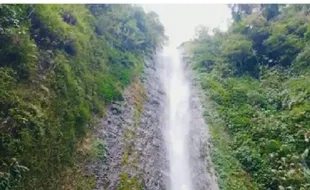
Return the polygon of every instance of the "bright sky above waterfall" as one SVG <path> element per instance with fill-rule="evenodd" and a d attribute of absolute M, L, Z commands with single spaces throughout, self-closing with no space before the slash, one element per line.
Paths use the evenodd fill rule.
<path fill-rule="evenodd" d="M 230 11 L 227 5 L 223 4 L 161 4 L 145 4 L 147 5 L 142 5 L 145 9 L 147 11 L 151 10 L 157 13 L 166 30 L 166 34 L 169 36 L 171 45 L 176 46 L 180 45 L 183 42 L 189 40 L 194 37 L 195 32 L 195 28 L 199 25 L 204 25 L 210 28 L 220 27 L 220 29 L 225 30 L 227 29 L 228 21 L 231 17 L 230 15 Z"/>

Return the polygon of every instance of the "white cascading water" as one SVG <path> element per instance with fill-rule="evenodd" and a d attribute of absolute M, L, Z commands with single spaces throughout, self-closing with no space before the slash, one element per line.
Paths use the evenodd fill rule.
<path fill-rule="evenodd" d="M 192 190 L 192 186 L 189 162 L 189 146 L 188 148 L 190 119 L 191 115 L 189 108 L 189 98 L 190 94 L 189 89 L 189 83 L 185 76 L 180 54 L 177 48 L 171 47 L 165 47 L 163 53 L 162 65 L 164 74 L 162 78 L 167 96 L 166 111 L 166 124 L 164 130 L 170 170 L 169 173 L 170 182 L 168 185 L 168 189 L 175 190 Z"/>

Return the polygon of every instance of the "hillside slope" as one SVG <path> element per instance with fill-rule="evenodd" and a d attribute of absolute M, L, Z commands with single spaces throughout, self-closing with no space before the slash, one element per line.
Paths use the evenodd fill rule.
<path fill-rule="evenodd" d="M 0 189 L 78 189 L 91 189 L 94 185 L 94 177 L 84 175 L 80 168 L 90 159 L 102 156 L 102 143 L 90 138 L 89 133 L 94 116 L 103 116 L 105 112 L 104 107 L 112 101 L 122 99 L 122 90 L 135 79 L 143 69 L 142 65 L 144 59 L 153 55 L 156 49 L 162 45 L 166 39 L 164 35 L 164 29 L 155 13 L 145 13 L 142 8 L 128 5 L 106 5 L 0 5 L 0 151 Z"/>
<path fill-rule="evenodd" d="M 215 147 L 213 151 L 213 159 L 219 178 L 221 189 L 310 189 L 310 178 L 308 166 L 310 162 L 309 149 L 310 104 L 309 51 L 310 30 L 309 17 L 309 5 L 238 5 L 231 5 L 234 21 L 226 32 L 214 30 L 212 36 L 206 27 L 201 29 L 196 40 L 182 44 L 188 54 L 187 61 L 192 65 L 203 88 L 203 97 L 208 96 L 206 119 L 210 126 Z M 216 112 L 212 115 L 212 110 Z"/>

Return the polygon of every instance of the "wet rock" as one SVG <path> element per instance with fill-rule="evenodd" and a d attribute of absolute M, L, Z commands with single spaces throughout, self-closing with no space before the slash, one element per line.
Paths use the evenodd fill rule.
<path fill-rule="evenodd" d="M 164 176 L 160 172 L 166 168 L 167 164 L 160 124 L 163 115 L 164 101 L 163 103 L 164 93 L 160 84 L 159 71 L 154 61 L 146 61 L 144 72 L 142 75 L 141 80 L 145 89 L 147 97 L 143 103 L 143 109 L 137 122 L 135 118 L 136 107 L 132 100 L 130 87 L 124 90 L 124 101 L 113 102 L 108 108 L 105 117 L 100 122 L 96 128 L 96 133 L 99 138 L 105 141 L 107 149 L 107 157 L 106 162 L 98 161 L 90 163 L 88 169 L 96 175 L 96 190 L 102 189 L 113 190 L 118 189 L 121 181 L 120 175 L 124 173 L 131 177 L 137 177 L 143 185 L 143 189 L 150 190 L 165 190 Z M 124 164 L 124 159 L 127 160 L 128 164 Z M 125 159 L 125 152 L 127 157 Z"/>
<path fill-rule="evenodd" d="M 190 143 L 190 153 L 191 161 L 192 179 L 194 187 L 193 189 L 198 190 L 204 190 L 208 189 L 213 190 L 219 190 L 217 180 L 211 159 L 210 154 L 211 144 L 209 143 L 210 139 L 209 131 L 208 130 L 208 126 L 204 119 L 202 114 L 203 112 L 203 108 L 200 100 L 198 91 L 200 87 L 198 82 L 193 79 L 194 76 L 190 67 L 185 69 L 187 77 L 191 80 L 191 87 L 190 93 L 191 91 L 190 100 L 190 110 L 192 117 L 190 134 L 191 138 Z"/>

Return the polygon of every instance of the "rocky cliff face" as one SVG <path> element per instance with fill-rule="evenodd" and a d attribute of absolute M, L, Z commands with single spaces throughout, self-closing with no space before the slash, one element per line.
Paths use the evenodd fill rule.
<path fill-rule="evenodd" d="M 204 100 L 205 96 L 201 95 L 202 91 L 201 86 L 199 80 L 197 80 L 196 75 L 189 61 L 187 60 L 189 55 L 185 53 L 183 48 L 179 49 L 182 53 L 182 60 L 184 63 L 184 68 L 186 76 L 190 82 L 190 109 L 191 117 L 190 142 L 189 140 L 190 146 L 191 174 L 193 185 L 195 190 L 204 190 L 208 189 L 213 190 L 219 190 L 216 172 L 212 163 L 211 156 L 212 142 L 209 129 L 207 122 L 203 116 L 204 111 L 207 109 L 203 103 L 207 100 Z"/>
<path fill-rule="evenodd" d="M 191 124 L 190 137 L 190 151 L 191 169 L 193 185 L 195 190 L 207 190 L 205 189 L 214 190 L 219 190 L 216 173 L 214 169 L 210 154 L 211 152 L 212 145 L 207 123 L 206 123 L 202 113 L 204 109 L 199 95 L 200 85 L 197 81 L 193 79 L 194 74 L 191 68 L 188 64 L 186 68 L 186 73 L 191 82 L 190 85 L 191 92 L 190 99 Z"/>
<path fill-rule="evenodd" d="M 164 127 L 165 114 L 165 104 L 167 104 L 168 98 L 163 90 L 163 80 L 161 80 L 162 74 L 169 71 L 163 70 L 164 58 L 159 55 L 156 60 L 146 61 L 144 71 L 141 77 L 131 84 L 124 92 L 124 100 L 112 103 L 108 108 L 104 118 L 100 120 L 95 132 L 98 138 L 104 141 L 106 146 L 106 158 L 89 164 L 88 170 L 96 175 L 96 190 L 115 190 L 119 189 L 124 190 L 130 189 L 165 190 L 169 185 L 169 176 L 165 175 L 169 172 L 168 157 L 161 127 Z M 193 79 L 193 73 L 190 66 L 186 64 L 185 73 L 187 78 L 191 81 L 190 90 L 190 113 L 191 123 L 189 147 L 190 146 L 191 174 L 194 190 L 203 190 L 207 189 L 218 190 L 217 180 L 210 156 L 211 143 L 207 125 L 202 115 L 203 110 L 199 95 L 199 83 Z"/>
<path fill-rule="evenodd" d="M 165 189 L 165 183 L 162 171 L 167 165 L 165 154 L 163 136 L 160 129 L 163 115 L 163 102 L 164 95 L 159 77 L 159 71 L 158 66 L 155 61 L 145 61 L 145 67 L 143 75 L 129 86 L 124 92 L 124 101 L 115 102 L 108 107 L 105 117 L 101 120 L 96 128 L 96 136 L 105 141 L 107 157 L 103 160 L 97 161 L 89 165 L 88 169 L 96 175 L 96 190 L 109 189 L 113 190 L 118 189 L 147 189 L 158 190 Z"/>

